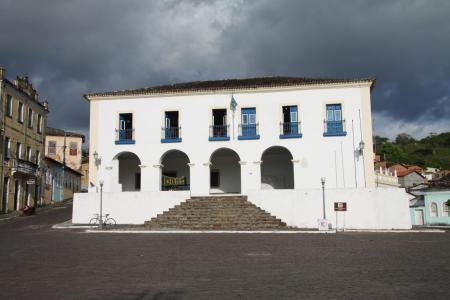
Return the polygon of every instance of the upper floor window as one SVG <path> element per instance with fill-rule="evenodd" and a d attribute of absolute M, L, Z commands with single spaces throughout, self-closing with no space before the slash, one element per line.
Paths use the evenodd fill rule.
<path fill-rule="evenodd" d="M 8 95 L 7 94 L 6 110 L 6 115 L 10 117 L 12 117 L 13 111 L 13 103 L 12 96 Z"/>
<path fill-rule="evenodd" d="M 34 118 L 33 110 L 30 107 L 28 110 L 28 128 L 32 129 L 33 128 Z"/>
<path fill-rule="evenodd" d="M 24 118 L 24 114 L 23 109 L 24 107 L 22 102 L 19 102 L 18 105 L 18 122 L 23 123 Z"/>
<path fill-rule="evenodd" d="M 51 155 L 55 155 L 56 153 L 56 141 L 48 141 L 48 154 Z"/>
<path fill-rule="evenodd" d="M 164 126 L 162 129 L 162 137 L 161 142 L 180 142 L 182 141 L 181 136 L 181 128 L 179 125 L 179 112 L 177 111 L 166 111 L 165 114 L 165 119 L 164 117 L 165 122 Z"/>
<path fill-rule="evenodd" d="M 31 162 L 32 158 L 31 155 L 32 157 L 31 152 L 31 147 L 29 146 L 27 146 L 26 152 L 26 156 L 27 160 Z"/>
<path fill-rule="evenodd" d="M 120 113 L 119 116 L 119 129 L 116 129 L 116 144 L 134 144 L 135 142 L 134 137 L 133 118 L 133 114 L 131 113 Z"/>
<path fill-rule="evenodd" d="M 432 202 L 430 206 L 430 216 L 433 217 L 438 217 L 438 211 L 437 204 L 434 202 Z"/>
<path fill-rule="evenodd" d="M 212 124 L 210 127 L 210 134 L 209 139 L 210 141 L 219 140 L 228 140 L 230 139 L 229 132 L 229 126 L 227 123 L 227 110 L 225 109 L 213 109 L 212 112 Z"/>
<path fill-rule="evenodd" d="M 443 204 L 443 214 L 441 215 L 445 216 L 449 216 L 449 205 L 448 207 L 445 201 Z"/>
<path fill-rule="evenodd" d="M 238 139 L 259 139 L 258 129 L 258 125 L 256 121 L 256 108 L 252 107 L 253 108 L 242 108 L 241 111 L 241 123 L 239 126 L 239 134 Z"/>
<path fill-rule="evenodd" d="M 74 156 L 78 155 L 77 154 L 78 144 L 75 142 L 70 142 L 69 147 L 69 155 Z"/>
<path fill-rule="evenodd" d="M 37 121 L 37 131 L 38 133 L 42 133 L 42 115 L 38 114 Z"/>
<path fill-rule="evenodd" d="M 344 131 L 345 120 L 343 120 L 342 115 L 342 109 L 341 104 L 327 104 L 326 107 L 326 112 L 325 129 L 324 136 L 341 136 L 346 135 L 346 131 Z"/>
<path fill-rule="evenodd" d="M 9 137 L 5 137 L 4 143 L 5 141 L 4 148 L 4 158 L 7 159 L 11 158 L 11 139 Z"/>
<path fill-rule="evenodd" d="M 283 119 L 280 125 L 280 138 L 295 138 L 300 137 L 302 136 L 300 132 L 300 123 L 298 120 L 298 108 L 295 104 L 291 106 L 283 106 L 282 109 Z"/>
<path fill-rule="evenodd" d="M 36 163 L 39 167 L 40 165 L 40 151 L 38 150 L 36 150 L 36 155 L 35 160 L 36 158 Z"/>
<path fill-rule="evenodd" d="M 23 158 L 22 157 L 22 144 L 19 142 L 17 142 L 16 147 L 16 157 L 19 159 Z"/>

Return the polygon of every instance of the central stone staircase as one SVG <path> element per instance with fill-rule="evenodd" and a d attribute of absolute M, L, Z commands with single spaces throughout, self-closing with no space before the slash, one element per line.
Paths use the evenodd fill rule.
<path fill-rule="evenodd" d="M 145 223 L 150 229 L 163 229 L 167 230 L 171 229 L 194 230 L 279 230 L 288 229 L 285 223 L 248 201 L 246 196 L 211 196 L 207 197 L 193 197 L 158 215 Z"/>

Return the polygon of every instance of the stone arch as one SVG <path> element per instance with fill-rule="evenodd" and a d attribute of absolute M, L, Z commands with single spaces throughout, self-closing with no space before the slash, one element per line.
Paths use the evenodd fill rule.
<path fill-rule="evenodd" d="M 161 190 L 165 191 L 174 190 L 190 190 L 190 168 L 188 164 L 190 163 L 190 159 L 186 153 L 180 150 L 172 149 L 165 152 L 161 157 L 160 161 L 161 169 L 160 180 L 161 184 L 160 186 Z"/>
<path fill-rule="evenodd" d="M 140 170 L 141 161 L 139 157 L 133 152 L 124 151 L 117 154 L 113 159 L 118 161 L 118 182 L 121 186 L 122 191 L 140 191 L 141 187 L 141 168 Z"/>
<path fill-rule="evenodd" d="M 228 148 L 219 148 L 212 153 L 210 157 L 210 193 L 241 193 L 241 173 L 240 158 L 236 151 Z"/>
<path fill-rule="evenodd" d="M 287 148 L 280 146 L 273 146 L 266 149 L 263 153 L 261 157 L 261 189 L 294 189 L 294 170 L 292 161 L 293 157 L 291 153 Z"/>

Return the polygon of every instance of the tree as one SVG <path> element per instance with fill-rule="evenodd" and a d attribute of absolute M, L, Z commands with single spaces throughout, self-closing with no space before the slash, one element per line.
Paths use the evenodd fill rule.
<path fill-rule="evenodd" d="M 417 142 L 413 137 L 408 134 L 404 133 L 398 134 L 395 140 L 395 143 L 402 145 L 413 144 Z"/>

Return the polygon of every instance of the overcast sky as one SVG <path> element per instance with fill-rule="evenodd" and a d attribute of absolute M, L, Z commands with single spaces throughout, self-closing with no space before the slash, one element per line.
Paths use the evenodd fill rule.
<path fill-rule="evenodd" d="M 0 64 L 7 68 L 7 78 L 12 79 L 18 74 L 27 74 L 43 99 L 48 99 L 50 104 L 49 125 L 65 129 L 87 132 L 89 124 L 88 104 L 81 95 L 88 92 L 116 90 L 187 81 L 281 75 L 311 77 L 377 77 L 377 82 L 372 97 L 375 134 L 392 137 L 401 132 L 406 132 L 416 137 L 422 137 L 432 132 L 450 131 L 450 0 L 398 1 L 285 0 L 235 1 L 126 1 L 0 0 Z"/>

